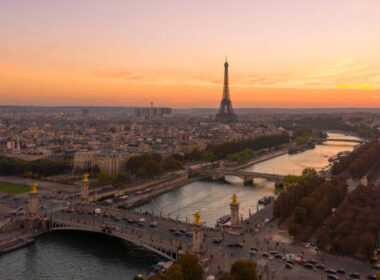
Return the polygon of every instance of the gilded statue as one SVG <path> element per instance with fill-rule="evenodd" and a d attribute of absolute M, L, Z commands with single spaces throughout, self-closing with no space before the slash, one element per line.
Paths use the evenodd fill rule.
<path fill-rule="evenodd" d="M 36 193 L 37 191 L 37 183 L 34 183 L 32 186 L 31 191 L 32 193 Z"/>
<path fill-rule="evenodd" d="M 233 194 L 232 199 L 232 204 L 238 204 L 237 195 L 235 194 Z"/>
<path fill-rule="evenodd" d="M 197 212 L 194 214 L 193 213 L 194 219 L 194 223 L 197 224 L 201 224 L 202 222 L 200 213 L 199 211 Z"/>
<path fill-rule="evenodd" d="M 83 175 L 83 180 L 81 181 L 86 182 L 88 181 L 89 174 L 87 173 Z"/>

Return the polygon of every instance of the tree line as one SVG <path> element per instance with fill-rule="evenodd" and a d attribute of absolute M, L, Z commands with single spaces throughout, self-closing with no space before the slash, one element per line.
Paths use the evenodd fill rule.
<path fill-rule="evenodd" d="M 333 178 L 331 182 L 327 182 L 319 177 L 310 169 L 306 169 L 301 177 L 296 184 L 282 192 L 274 204 L 274 217 L 278 218 L 282 221 L 287 220 L 288 228 L 289 233 L 298 239 L 303 240 L 307 239 L 323 222 L 330 214 L 333 209 L 338 206 L 344 197 L 347 191 L 347 184 L 342 177 Z"/>
<path fill-rule="evenodd" d="M 185 154 L 185 159 L 190 161 L 199 160 L 207 161 L 220 160 L 227 159 L 227 158 L 235 160 L 240 157 L 244 157 L 248 154 L 253 155 L 254 151 L 260 150 L 277 146 L 284 144 L 289 142 L 289 135 L 285 132 L 280 134 L 259 136 L 254 138 L 241 140 L 237 141 L 226 141 L 222 143 L 218 144 L 209 144 L 205 150 L 201 151 L 198 149 L 194 149 L 189 153 Z"/>
<path fill-rule="evenodd" d="M 363 177 L 379 159 L 380 155 L 380 141 L 376 140 L 366 144 L 362 145 L 351 153 L 338 161 L 334 162 L 332 169 L 332 174 L 335 175 L 340 174 L 346 172 L 352 177 L 357 179 Z"/>
<path fill-rule="evenodd" d="M 320 247 L 329 252 L 360 257 L 371 257 L 376 247 L 378 232 L 380 228 L 380 190 L 379 186 L 370 185 L 366 187 L 360 186 L 349 194 L 346 201 L 342 203 L 332 215 L 327 220 L 325 226 L 322 227 L 318 235 L 318 243 Z"/>
<path fill-rule="evenodd" d="M 61 161 L 57 161 L 46 159 L 41 159 L 30 161 L 14 158 L 4 156 L 0 156 L 0 175 L 7 176 L 26 176 L 30 177 L 47 176 L 51 176 L 55 175 L 60 174 L 70 169 L 69 165 L 68 165 Z"/>

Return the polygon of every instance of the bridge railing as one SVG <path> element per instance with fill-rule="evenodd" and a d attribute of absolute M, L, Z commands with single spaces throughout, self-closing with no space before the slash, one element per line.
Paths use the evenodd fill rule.
<path fill-rule="evenodd" d="M 81 219 L 78 217 L 72 217 L 56 213 L 51 216 L 52 229 L 66 228 L 67 229 L 102 232 L 105 227 L 109 227 L 111 231 L 110 235 L 119 237 L 135 244 L 146 248 L 157 253 L 168 252 L 164 256 L 171 258 L 174 254 L 180 248 L 184 251 L 190 252 L 191 248 L 190 243 L 182 242 L 167 236 L 168 235 L 163 236 L 154 232 L 148 232 L 138 228 L 128 227 L 122 224 L 106 222 L 106 223 L 88 219 Z"/>

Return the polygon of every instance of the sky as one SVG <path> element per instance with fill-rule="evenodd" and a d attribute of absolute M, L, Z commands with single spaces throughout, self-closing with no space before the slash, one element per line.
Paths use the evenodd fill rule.
<path fill-rule="evenodd" d="M 75 105 L 102 106 L 149 106 L 151 101 L 158 106 L 169 106 L 177 108 L 202 107 L 218 107 L 222 96 L 224 63 L 226 55 L 229 63 L 230 93 L 234 107 L 380 107 L 380 0 L 320 0 L 316 1 L 294 0 L 214 0 L 67 0 L 63 1 L 41 0 L 0 0 L 0 105 L 52 106 Z"/>

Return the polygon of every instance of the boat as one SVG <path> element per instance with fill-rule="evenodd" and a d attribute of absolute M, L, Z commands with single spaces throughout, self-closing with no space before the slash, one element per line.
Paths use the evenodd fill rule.
<path fill-rule="evenodd" d="M 257 202 L 260 204 L 267 205 L 271 203 L 273 200 L 274 202 L 274 196 L 266 196 L 262 198 Z"/>

